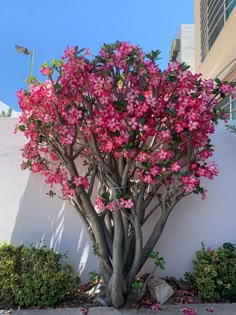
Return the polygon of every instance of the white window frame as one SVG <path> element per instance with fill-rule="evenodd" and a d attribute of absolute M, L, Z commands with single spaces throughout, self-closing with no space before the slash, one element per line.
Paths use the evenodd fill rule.
<path fill-rule="evenodd" d="M 233 117 L 233 113 L 236 112 L 236 107 L 234 108 L 233 109 L 233 104 L 234 100 L 236 103 L 236 96 L 234 97 L 229 96 L 229 102 L 228 102 L 221 107 L 219 107 L 223 109 L 229 106 L 229 118 L 227 119 L 232 120 L 236 120 L 236 116 L 234 119 Z M 236 82 L 236 77 L 231 81 Z"/>

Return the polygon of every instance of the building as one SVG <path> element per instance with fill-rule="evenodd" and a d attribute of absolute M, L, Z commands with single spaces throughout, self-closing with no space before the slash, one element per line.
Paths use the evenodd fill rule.
<path fill-rule="evenodd" d="M 174 61 L 176 60 L 180 62 L 184 62 L 190 66 L 190 71 L 194 72 L 194 25 L 192 24 L 181 24 L 178 34 L 177 38 L 172 41 L 172 43 L 170 53 L 170 61 Z"/>
<path fill-rule="evenodd" d="M 3 111 L 6 115 L 8 112 L 10 107 L 1 101 L 0 102 L 0 117 L 3 116 L 3 112 L 2 114 Z M 18 118 L 21 114 L 21 112 L 18 112 L 14 110 L 12 110 L 11 113 L 11 118 Z"/>
<path fill-rule="evenodd" d="M 204 78 L 220 78 L 221 80 L 232 81 L 236 80 L 236 12 L 236 0 L 194 0 L 195 40 L 195 71 L 202 74 Z M 236 99 L 233 99 L 228 96 L 220 102 L 218 106 L 225 108 L 229 113 L 229 119 L 236 119 Z"/>

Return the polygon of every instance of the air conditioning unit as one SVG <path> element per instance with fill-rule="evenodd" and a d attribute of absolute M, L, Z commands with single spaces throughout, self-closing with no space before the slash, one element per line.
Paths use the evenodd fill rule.
<path fill-rule="evenodd" d="M 174 39 L 172 42 L 170 54 L 170 61 L 175 61 L 177 57 L 180 50 L 180 39 Z"/>
<path fill-rule="evenodd" d="M 180 50 L 180 39 L 174 39 L 172 43 L 172 48 L 174 52 L 178 53 Z"/>

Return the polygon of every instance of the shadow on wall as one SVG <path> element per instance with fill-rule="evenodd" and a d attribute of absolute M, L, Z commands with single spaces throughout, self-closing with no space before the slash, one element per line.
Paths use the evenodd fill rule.
<path fill-rule="evenodd" d="M 92 250 L 91 242 L 86 230 L 83 226 L 79 216 L 74 209 L 69 203 L 56 197 L 51 198 L 46 194 L 50 189 L 49 185 L 45 184 L 43 179 L 40 175 L 30 174 L 26 188 L 20 202 L 19 208 L 11 238 L 11 242 L 16 244 L 23 243 L 28 245 L 33 244 L 39 245 L 43 239 L 44 244 L 53 249 L 62 253 L 67 253 L 69 260 L 80 274 L 83 281 L 87 279 L 89 271 L 98 270 L 98 265 L 97 258 L 93 255 Z"/>

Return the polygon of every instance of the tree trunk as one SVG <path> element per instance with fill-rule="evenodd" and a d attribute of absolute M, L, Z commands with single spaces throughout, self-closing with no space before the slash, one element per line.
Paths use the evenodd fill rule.
<path fill-rule="evenodd" d="M 114 230 L 113 253 L 113 274 L 111 280 L 111 292 L 110 290 L 112 304 L 116 308 L 121 308 L 125 303 L 125 296 L 126 286 L 124 281 L 123 270 L 123 243 L 124 235 L 121 212 L 118 209 L 114 214 Z"/>

